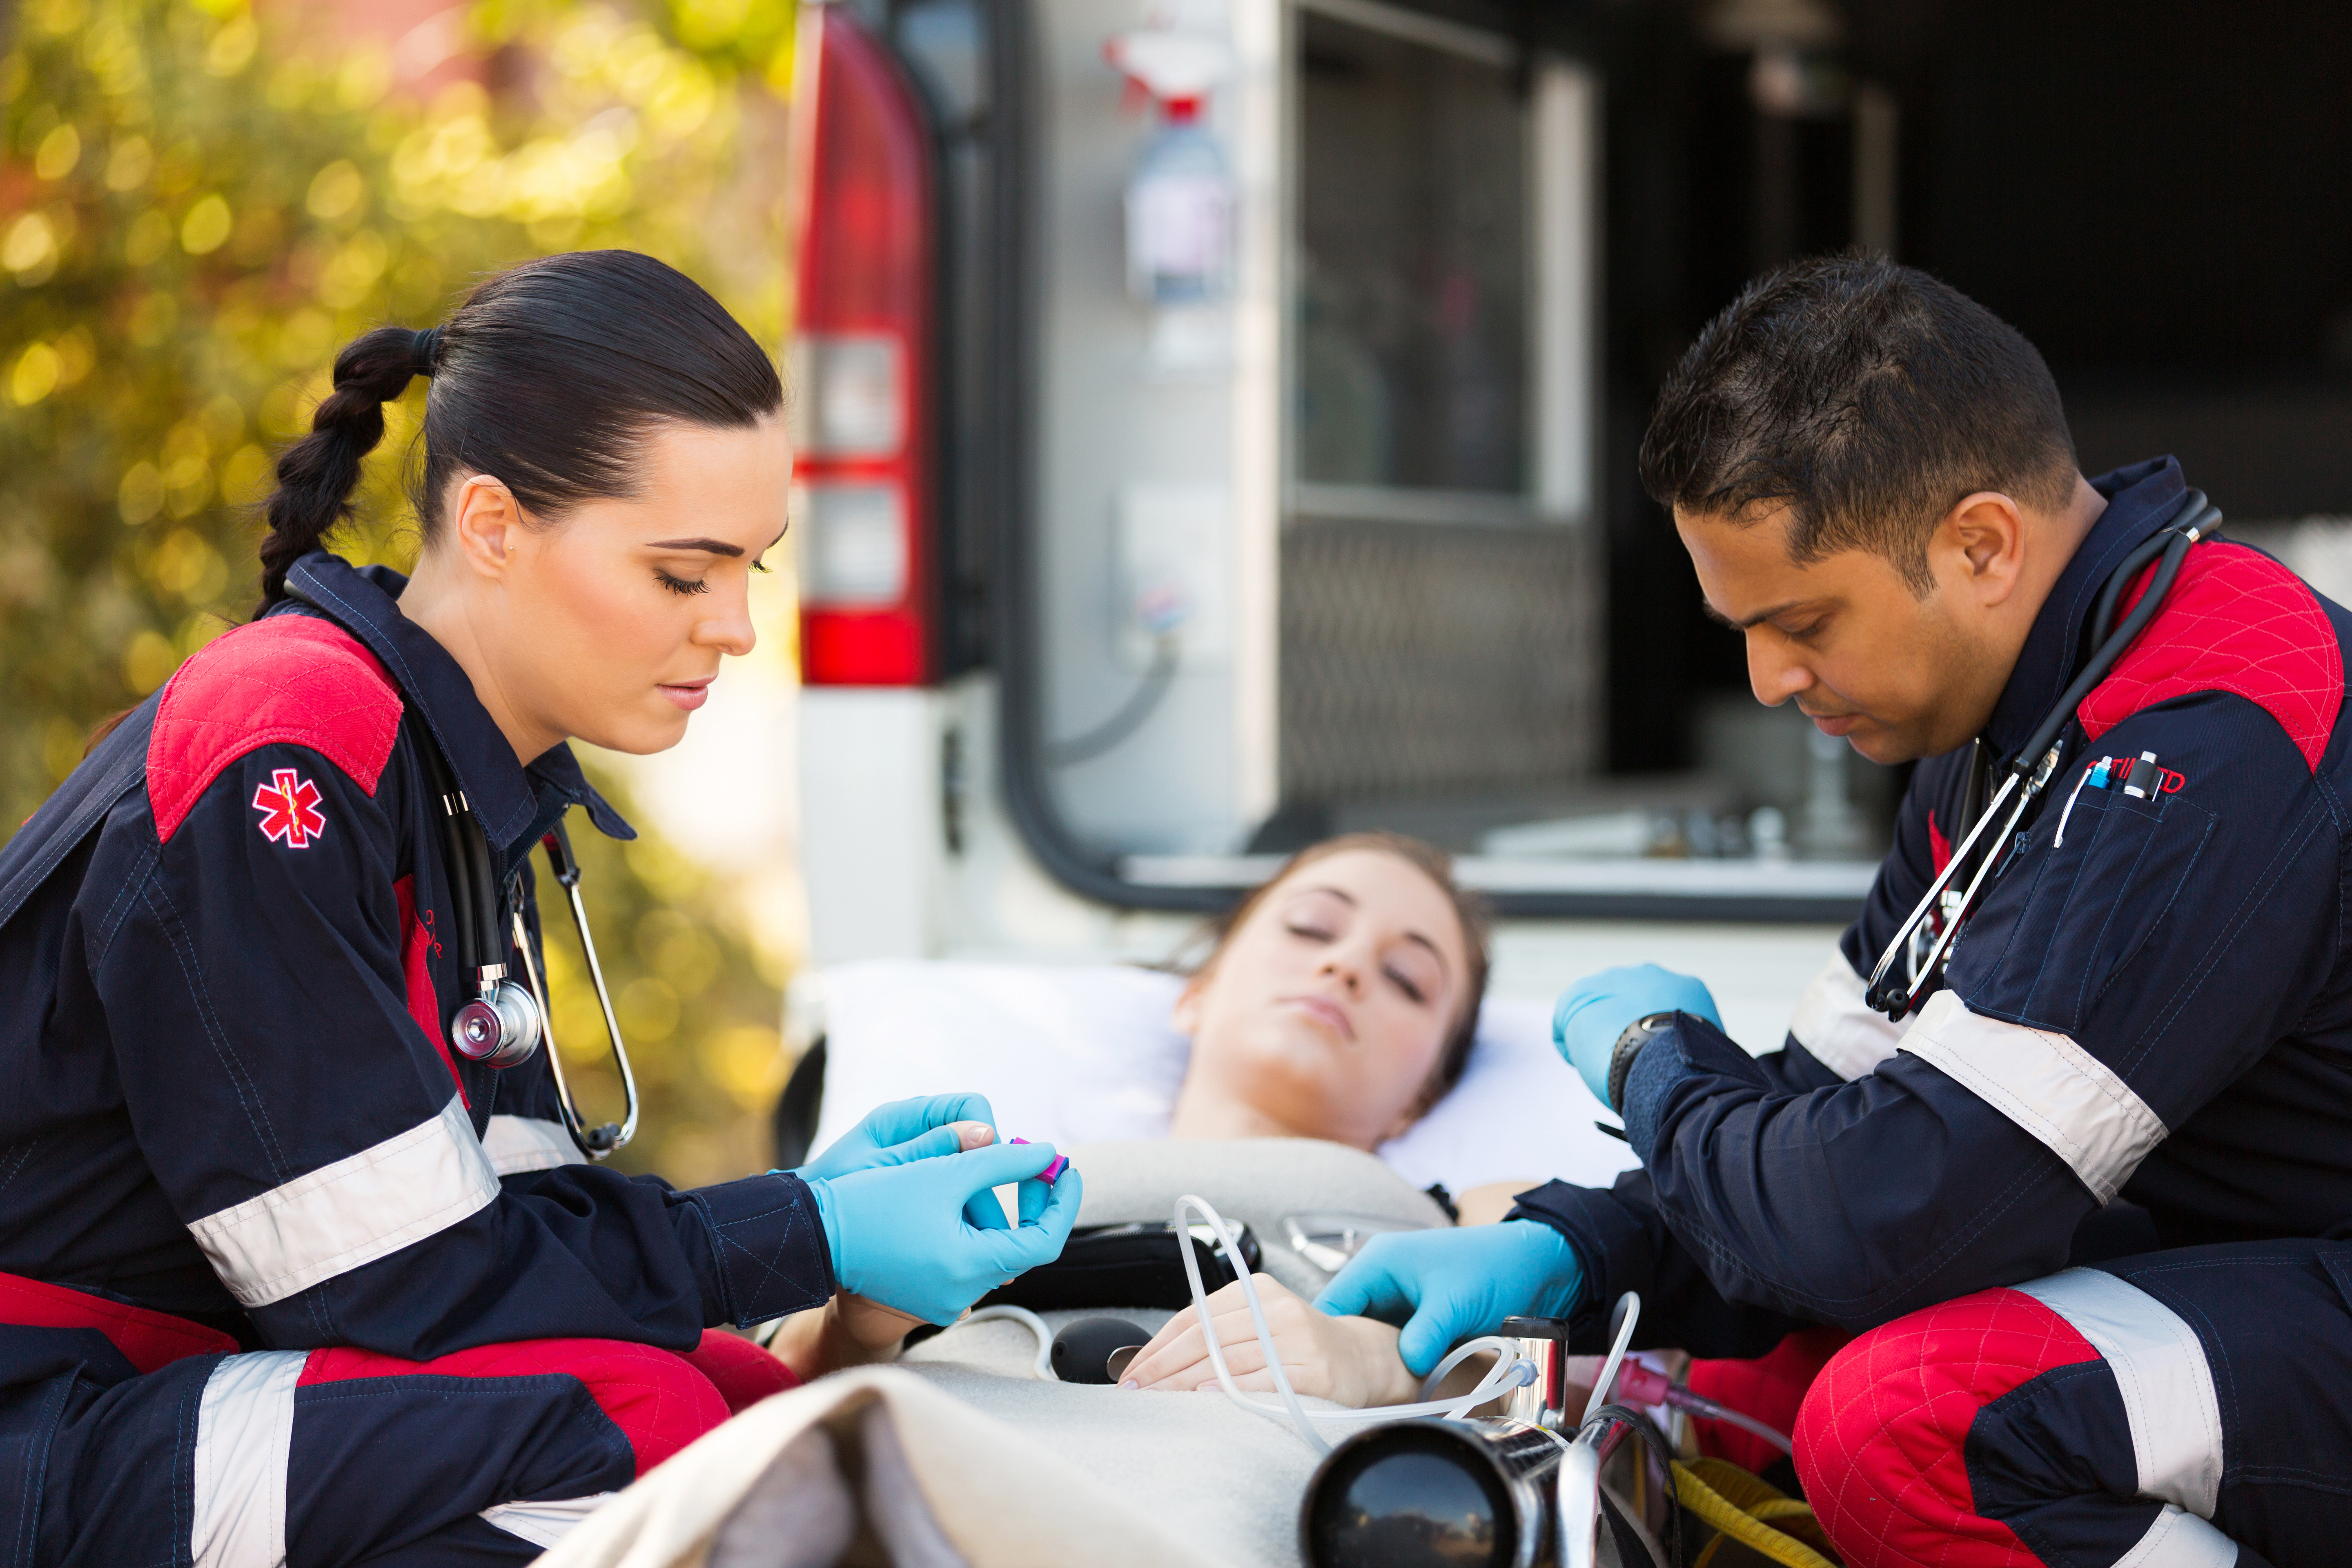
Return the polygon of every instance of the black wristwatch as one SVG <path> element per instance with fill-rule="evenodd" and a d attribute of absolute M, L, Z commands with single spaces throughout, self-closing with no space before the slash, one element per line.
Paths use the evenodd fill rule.
<path fill-rule="evenodd" d="M 1607 1081 L 1611 1109 L 1622 1115 L 1624 1086 L 1633 1066 L 1641 1050 L 1655 1034 L 1672 1023 L 1676 1015 L 1670 1011 L 1645 1016 L 1629 1026 L 1619 1037 L 1612 1050 Z"/>

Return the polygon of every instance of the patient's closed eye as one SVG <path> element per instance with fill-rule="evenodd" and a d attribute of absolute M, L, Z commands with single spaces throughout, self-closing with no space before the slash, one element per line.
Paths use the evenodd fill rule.
<path fill-rule="evenodd" d="M 1426 984 L 1417 980 L 1398 966 L 1390 966 L 1384 970 L 1386 976 L 1414 1003 L 1423 1003 L 1427 998 Z"/>

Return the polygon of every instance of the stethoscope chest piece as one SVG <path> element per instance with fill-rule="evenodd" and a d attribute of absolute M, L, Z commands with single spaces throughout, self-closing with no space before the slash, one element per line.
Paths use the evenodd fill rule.
<path fill-rule="evenodd" d="M 502 1069 L 527 1062 L 539 1049 L 545 1033 L 539 1003 L 525 987 L 511 980 L 495 981 L 485 993 L 462 1005 L 454 1016 L 449 1028 L 453 1047 L 461 1055 L 488 1068 Z"/>

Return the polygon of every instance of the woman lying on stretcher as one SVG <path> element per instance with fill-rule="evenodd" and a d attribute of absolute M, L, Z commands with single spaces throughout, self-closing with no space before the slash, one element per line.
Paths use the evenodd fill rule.
<path fill-rule="evenodd" d="M 1486 919 L 1475 899 L 1455 886 L 1446 856 L 1418 840 L 1382 832 L 1340 836 L 1303 850 L 1209 931 L 1214 946 L 1176 1001 L 1171 1022 L 1194 1043 L 1170 1129 L 1171 1139 L 1307 1138 L 1372 1151 L 1410 1127 L 1456 1086 L 1468 1060 L 1488 972 Z M 850 1298 L 820 1313 L 806 1313 L 780 1331 L 775 1347 L 796 1365 L 831 1366 L 887 1354 L 912 1321 Z M 1464 1193 L 1456 1205 L 1463 1224 L 1498 1220 L 1528 1182 L 1496 1183 Z M 1339 1334 L 1384 1342 L 1392 1363 L 1397 1331 L 1366 1320 L 1330 1320 Z M 1287 1321 L 1304 1303 L 1268 1279 L 1267 1306 Z M 977 1125 L 967 1130 L 967 1146 L 991 1135 Z"/>

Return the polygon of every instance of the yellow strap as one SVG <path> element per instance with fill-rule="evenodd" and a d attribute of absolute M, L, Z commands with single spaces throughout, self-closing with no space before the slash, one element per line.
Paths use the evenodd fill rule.
<path fill-rule="evenodd" d="M 1673 1467 L 1679 1503 L 1725 1538 L 1735 1540 L 1785 1568 L 1839 1568 L 1835 1562 L 1796 1537 L 1763 1521 L 1768 1518 L 1811 1522 L 1814 1517 L 1809 1505 L 1786 1498 L 1759 1478 L 1720 1461 L 1701 1458 L 1694 1467 L 1676 1461 Z M 1700 1554 L 1698 1564 L 1708 1563 L 1720 1540 Z"/>

